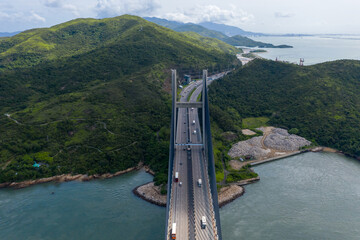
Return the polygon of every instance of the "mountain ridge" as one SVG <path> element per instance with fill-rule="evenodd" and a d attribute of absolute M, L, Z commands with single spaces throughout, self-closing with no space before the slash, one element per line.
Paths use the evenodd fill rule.
<path fill-rule="evenodd" d="M 255 41 L 251 39 L 244 36 L 237 35 L 229 37 L 222 32 L 214 30 L 210 30 L 198 24 L 190 23 L 182 23 L 171 21 L 165 19 L 155 18 L 154 17 L 150 18 L 145 17 L 144 19 L 151 21 L 155 23 L 169 28 L 179 32 L 188 32 L 190 31 L 195 32 L 205 37 L 212 37 L 234 46 L 256 47 L 279 48 L 291 48 L 293 47 L 288 45 L 282 44 L 284 45 L 275 46 L 272 44 Z"/>

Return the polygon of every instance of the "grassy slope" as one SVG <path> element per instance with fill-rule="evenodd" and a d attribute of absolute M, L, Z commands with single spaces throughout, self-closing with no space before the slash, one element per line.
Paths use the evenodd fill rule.
<path fill-rule="evenodd" d="M 226 43 L 215 38 L 207 37 L 205 37 L 195 32 L 183 32 L 186 36 L 191 37 L 209 45 L 220 50 L 230 54 L 237 54 L 242 52 L 242 50 L 235 47 Z"/>
<path fill-rule="evenodd" d="M 237 63 L 236 58 L 210 45 L 133 16 L 125 15 L 120 17 L 100 20 L 88 19 L 78 19 L 46 29 L 35 29 L 24 32 L 0 42 L 0 182 L 30 179 L 64 173 L 85 173 L 92 174 L 118 171 L 136 165 L 140 160 L 150 165 L 159 174 L 155 177 L 159 182 L 166 180 L 166 171 L 168 160 L 168 149 L 170 113 L 170 98 L 165 91 L 170 74 L 168 69 L 177 68 L 181 74 L 192 70 L 199 71 L 204 68 L 211 67 L 219 70 Z M 37 170 L 32 167 L 34 160 L 46 164 Z M 6 117 L 4 113 L 11 113 L 11 117 L 23 124 L 18 125 Z"/>
<path fill-rule="evenodd" d="M 189 23 L 190 24 L 185 24 L 164 20 L 166 19 L 150 18 L 146 18 L 150 21 L 152 21 L 160 25 L 174 30 L 178 32 L 194 32 L 199 34 L 202 36 L 210 38 L 214 38 L 234 46 L 242 46 L 253 47 L 260 46 L 258 47 L 279 48 L 287 48 L 292 46 L 285 45 L 275 46 L 271 44 L 255 41 L 249 38 L 242 36 L 238 35 L 229 37 L 221 32 L 213 30 L 208 29 L 200 25 Z"/>
<path fill-rule="evenodd" d="M 208 29 L 199 25 L 193 24 L 185 24 L 174 28 L 175 31 L 182 32 L 195 32 L 205 37 L 214 38 L 223 41 L 228 38 L 226 35 L 220 32 Z"/>
<path fill-rule="evenodd" d="M 360 62 L 347 60 L 329 62 L 306 67 L 264 60 L 255 60 L 247 66 L 238 70 L 231 75 L 211 85 L 209 93 L 213 109 L 217 115 L 212 115 L 222 131 L 237 131 L 241 123 L 241 118 L 265 116 L 270 118 L 269 124 L 290 129 L 295 128 L 299 130 L 299 134 L 319 144 L 333 147 L 351 154 L 360 155 L 360 94 L 360 81 Z M 222 124 L 221 118 L 224 118 L 224 114 L 228 114 L 229 110 L 236 113 L 237 117 L 231 114 L 226 118 L 228 124 Z"/>

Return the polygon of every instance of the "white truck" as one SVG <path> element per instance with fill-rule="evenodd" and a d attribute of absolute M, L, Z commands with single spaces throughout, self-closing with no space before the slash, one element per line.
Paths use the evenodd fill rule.
<path fill-rule="evenodd" d="M 206 217 L 204 216 L 202 216 L 201 221 L 201 228 L 204 229 L 205 229 L 207 224 L 206 221 Z"/>
<path fill-rule="evenodd" d="M 175 172 L 175 182 L 178 182 L 179 178 L 179 173 L 177 172 Z"/>
<path fill-rule="evenodd" d="M 172 223 L 172 230 L 171 237 L 172 239 L 176 239 L 176 223 Z"/>
<path fill-rule="evenodd" d="M 198 185 L 200 188 L 202 184 L 202 180 L 200 179 L 198 179 Z"/>

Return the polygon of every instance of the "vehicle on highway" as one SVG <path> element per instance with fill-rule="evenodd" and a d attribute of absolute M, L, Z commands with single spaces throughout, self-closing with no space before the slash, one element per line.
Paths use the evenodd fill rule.
<path fill-rule="evenodd" d="M 172 226 L 172 232 L 171 237 L 172 239 L 176 239 L 176 223 L 173 223 Z"/>
<path fill-rule="evenodd" d="M 195 110 L 193 109 L 195 108 L 191 108 L 191 111 Z"/>
<path fill-rule="evenodd" d="M 195 120 L 194 121 L 193 119 L 192 124 L 195 125 Z"/>
<path fill-rule="evenodd" d="M 179 178 L 179 173 L 177 172 L 175 172 L 175 182 L 178 182 Z"/>
<path fill-rule="evenodd" d="M 206 221 L 206 217 L 204 216 L 202 216 L 201 221 L 201 228 L 204 229 L 205 229 L 207 224 Z"/>
<path fill-rule="evenodd" d="M 195 131 L 194 129 L 193 134 L 196 134 L 196 130 Z"/>
<path fill-rule="evenodd" d="M 179 186 L 182 186 L 182 182 L 179 182 Z"/>
<path fill-rule="evenodd" d="M 198 179 L 198 185 L 200 188 L 202 184 L 202 180 L 200 179 Z"/>
<path fill-rule="evenodd" d="M 190 146 L 187 146 L 187 151 L 191 151 L 191 150 Z"/>

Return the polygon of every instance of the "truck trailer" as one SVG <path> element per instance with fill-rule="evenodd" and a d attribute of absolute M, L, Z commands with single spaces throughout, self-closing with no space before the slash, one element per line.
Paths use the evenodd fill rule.
<path fill-rule="evenodd" d="M 176 223 L 173 223 L 172 226 L 172 230 L 171 237 L 172 239 L 176 239 Z"/>

